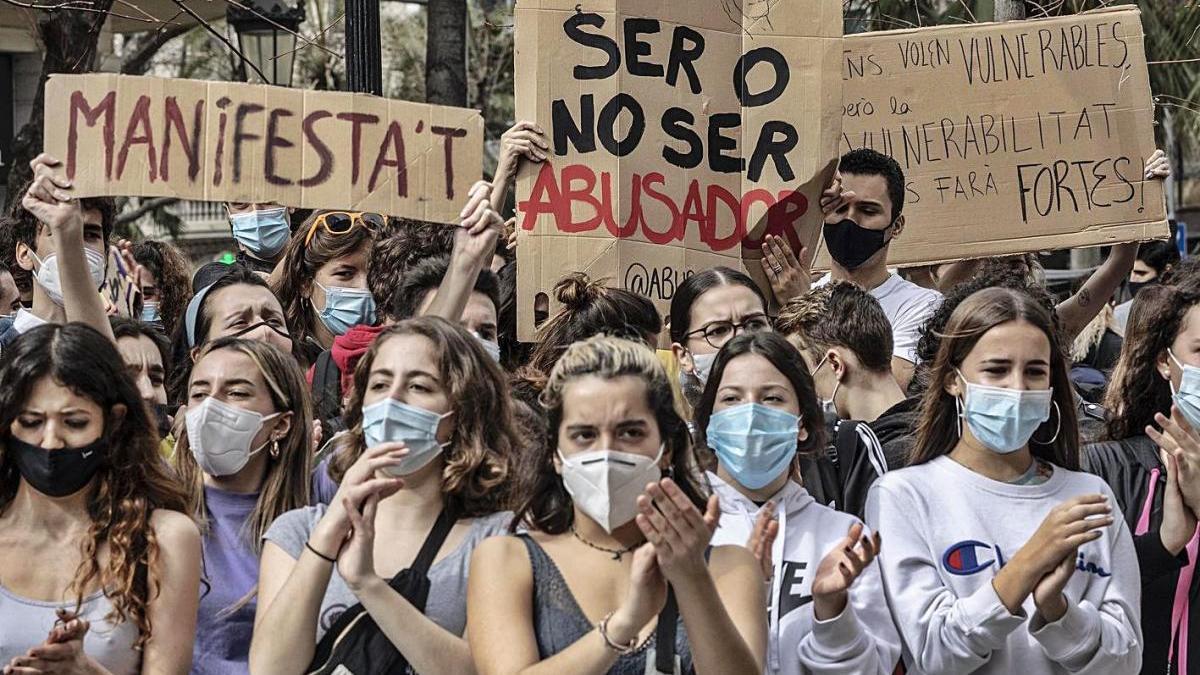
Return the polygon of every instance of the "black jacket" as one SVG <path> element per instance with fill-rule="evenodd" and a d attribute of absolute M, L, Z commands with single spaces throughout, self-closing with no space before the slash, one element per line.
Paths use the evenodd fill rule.
<path fill-rule="evenodd" d="M 881 473 L 905 466 L 913 441 L 914 428 L 919 406 L 919 398 L 909 398 L 893 406 L 873 422 L 827 419 L 831 441 L 824 454 L 816 457 L 800 457 L 800 468 L 805 487 L 817 502 L 863 519 L 868 490 Z"/>
<path fill-rule="evenodd" d="M 1146 534 L 1133 536 L 1142 577 L 1142 631 L 1144 642 L 1142 673 L 1148 675 L 1184 675 L 1174 663 L 1168 671 L 1168 652 L 1170 647 L 1171 617 L 1179 572 L 1188 562 L 1186 549 L 1175 557 L 1165 550 L 1159 535 L 1162 519 L 1163 497 L 1166 486 L 1166 471 L 1159 460 L 1157 446 L 1147 437 L 1143 435 L 1117 441 L 1095 443 L 1084 447 L 1084 468 L 1104 479 L 1113 490 L 1130 531 L 1134 532 L 1148 494 L 1148 482 L 1153 468 L 1160 472 L 1152 506 L 1149 528 Z M 1196 575 L 1191 582 L 1189 615 L 1190 633 L 1187 637 L 1190 671 L 1200 673 L 1200 575 Z"/>
<path fill-rule="evenodd" d="M 915 440 L 916 424 L 919 418 L 920 398 L 910 397 L 885 411 L 878 419 L 868 424 L 880 443 L 886 459 L 888 471 L 898 469 L 907 465 L 907 459 Z"/>

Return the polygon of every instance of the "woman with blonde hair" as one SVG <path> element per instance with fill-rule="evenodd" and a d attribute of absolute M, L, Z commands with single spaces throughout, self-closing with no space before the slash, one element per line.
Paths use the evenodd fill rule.
<path fill-rule="evenodd" d="M 187 391 L 186 433 L 179 438 L 172 462 L 188 493 L 189 508 L 200 523 L 203 540 L 205 592 L 201 595 L 192 673 L 248 672 L 249 645 L 252 636 L 261 541 L 271 523 L 284 513 L 307 505 L 311 457 L 311 408 L 301 373 L 292 356 L 263 341 L 222 337 L 206 345 L 193 366 Z"/>
<path fill-rule="evenodd" d="M 505 382 L 500 369 L 470 332 L 439 318 L 425 317 L 401 322 L 381 333 L 358 364 L 345 422 L 349 428 L 331 464 L 331 477 L 340 484 L 333 503 L 295 510 L 280 517 L 268 531 L 262 557 L 259 606 L 250 663 L 254 673 L 351 672 L 360 673 L 401 672 L 405 664 L 414 672 L 470 673 L 471 657 L 465 640 L 467 575 L 471 552 L 485 537 L 502 532 L 509 521 L 507 483 L 517 442 Z"/>
<path fill-rule="evenodd" d="M 529 527 L 528 534 L 494 538 L 482 544 L 474 555 L 469 597 L 469 636 L 476 669 L 484 675 L 514 675 L 518 673 L 641 674 L 656 666 L 659 671 L 757 675 L 763 673 L 767 616 L 762 575 L 752 553 L 741 546 L 710 546 L 720 513 L 717 497 L 709 496 L 694 455 L 687 427 L 678 413 L 666 371 L 650 347 L 627 339 L 597 336 L 567 348 L 550 373 L 541 399 L 549 417 L 549 442 L 529 465 L 514 523 Z"/>

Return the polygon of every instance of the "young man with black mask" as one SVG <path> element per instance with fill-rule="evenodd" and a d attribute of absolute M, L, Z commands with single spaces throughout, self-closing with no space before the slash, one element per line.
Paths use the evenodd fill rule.
<path fill-rule="evenodd" d="M 825 211 L 824 240 L 832 259 L 831 272 L 815 285 L 822 285 L 830 280 L 845 280 L 857 284 L 877 299 L 892 327 L 893 339 L 892 370 L 901 387 L 906 387 L 912 376 L 916 361 L 916 348 L 920 328 L 941 302 L 941 294 L 934 290 L 920 287 L 888 270 L 887 257 L 891 242 L 903 232 L 906 220 L 902 214 L 906 189 L 903 171 L 894 159 L 870 149 L 862 148 L 842 155 L 836 182 L 840 182 L 841 194 L 837 208 Z"/>

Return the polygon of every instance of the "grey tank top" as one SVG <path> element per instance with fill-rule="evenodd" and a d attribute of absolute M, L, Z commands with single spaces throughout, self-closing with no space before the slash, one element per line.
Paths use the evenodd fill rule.
<path fill-rule="evenodd" d="M 535 635 L 540 659 L 546 659 L 564 650 L 595 629 L 579 605 L 557 566 L 540 545 L 527 534 L 516 534 L 526 545 L 532 568 L 534 592 L 533 602 Z M 647 649 L 639 653 L 619 657 L 608 675 L 642 675 L 656 672 L 653 658 L 657 647 L 655 637 L 651 636 Z M 693 673 L 692 660 L 687 636 L 682 617 L 678 618 L 676 634 L 677 673 Z"/>
<path fill-rule="evenodd" d="M 133 675 L 140 672 L 141 653 L 132 648 L 139 635 L 136 625 L 127 621 L 112 626 L 105 618 L 112 609 L 112 603 L 100 591 L 84 599 L 79 615 L 90 622 L 90 628 L 84 639 L 84 652 L 115 675 Z M 44 642 L 57 621 L 56 609 L 63 608 L 74 611 L 74 601 L 60 603 L 39 601 L 20 597 L 0 585 L 0 666 L 9 664 L 13 658 L 25 655 L 29 649 Z"/>

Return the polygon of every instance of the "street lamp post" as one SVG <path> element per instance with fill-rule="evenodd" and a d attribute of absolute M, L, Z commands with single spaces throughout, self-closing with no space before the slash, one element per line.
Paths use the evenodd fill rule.
<path fill-rule="evenodd" d="M 345 33 L 346 37 L 345 50 L 348 91 L 361 92 L 382 96 L 382 61 L 380 31 L 380 13 L 379 0 L 345 0 Z"/>
<path fill-rule="evenodd" d="M 228 3 L 227 20 L 236 32 L 240 50 L 245 59 L 240 65 L 246 81 L 257 80 L 257 74 L 245 62 L 250 61 L 268 79 L 267 83 L 282 86 L 291 86 L 296 49 L 296 33 L 306 16 L 303 0 L 298 0 L 297 5 L 292 6 L 282 0 L 242 0 L 237 3 Z"/>

